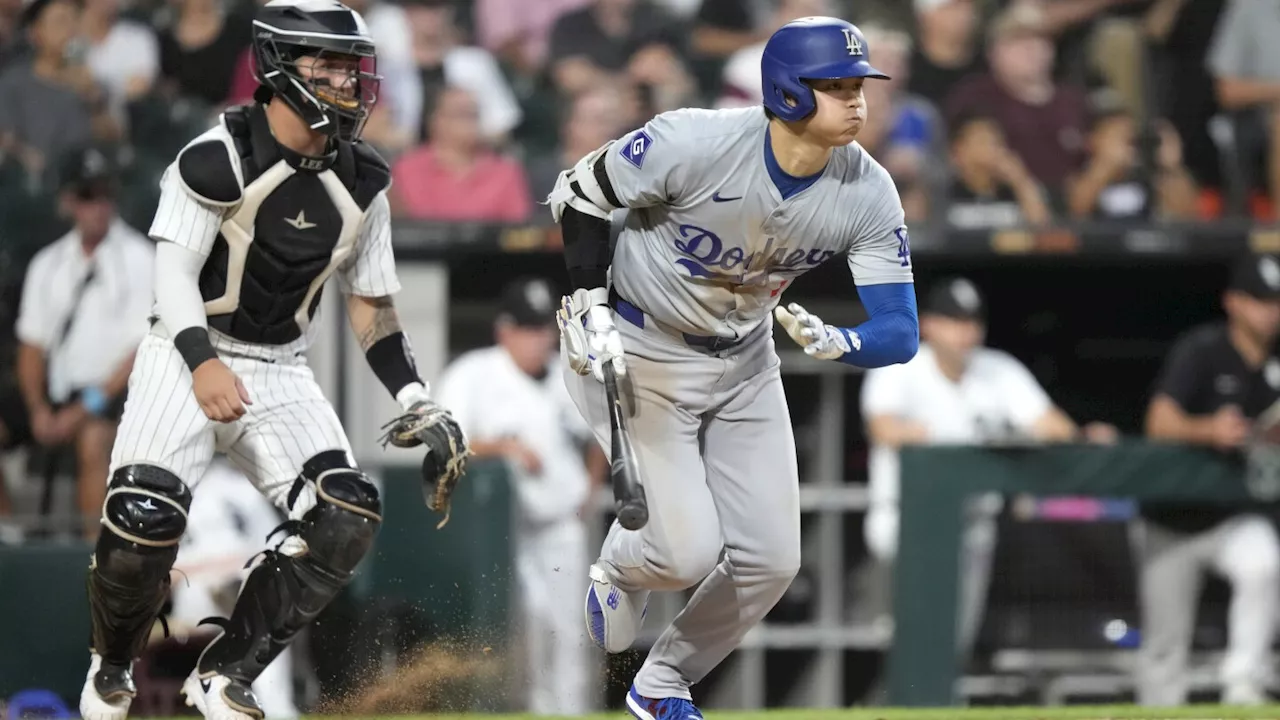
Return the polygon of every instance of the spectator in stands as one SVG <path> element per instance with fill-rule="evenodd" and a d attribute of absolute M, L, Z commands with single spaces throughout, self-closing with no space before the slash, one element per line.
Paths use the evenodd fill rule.
<path fill-rule="evenodd" d="M 23 0 L 0 0 L 0 69 L 4 68 L 13 57 L 19 52 L 22 40 L 21 23 Z"/>
<path fill-rule="evenodd" d="M 986 68 L 976 35 L 978 15 L 974 0 L 915 0 L 914 4 L 918 30 L 910 60 L 910 76 L 907 87 L 909 92 L 921 96 L 938 105 L 943 103 L 952 89 L 968 75 L 984 72 Z"/>
<path fill-rule="evenodd" d="M 562 16 L 556 23 L 552 32 L 550 53 L 551 71 L 556 86 L 562 94 L 571 96 L 591 86 L 616 81 L 616 76 L 623 75 L 638 83 L 652 88 L 657 109 L 661 112 L 694 103 L 696 87 L 681 58 L 683 43 L 679 26 L 662 10 L 647 0 L 594 0 L 589 6 Z"/>
<path fill-rule="evenodd" d="M 774 30 L 786 22 L 778 22 L 779 13 L 788 14 L 788 0 L 770 3 L 747 0 L 702 0 L 697 13 L 691 37 L 691 49 L 697 58 L 714 63 L 728 61 L 750 48 L 762 47 Z M 812 15 L 833 15 L 835 12 L 816 12 Z"/>
<path fill-rule="evenodd" d="M 1155 158 L 1158 166 L 1152 169 L 1149 183 L 1144 180 L 1140 162 L 1137 132 L 1132 115 L 1119 107 L 1095 114 L 1089 138 L 1090 157 L 1082 171 L 1068 183 L 1067 205 L 1072 216 L 1080 219 L 1141 220 L 1156 217 L 1163 219 L 1193 219 L 1197 211 L 1197 188 L 1182 161 L 1181 143 L 1173 127 L 1163 120 L 1158 122 L 1158 147 Z"/>
<path fill-rule="evenodd" d="M 1013 441 L 1068 442 L 1084 438 L 1094 442 L 1113 443 L 1118 435 L 1114 427 L 1096 422 L 1082 429 L 1054 404 L 1029 370 L 1009 353 L 984 346 L 986 304 L 974 283 L 962 278 L 940 282 L 925 297 L 920 318 L 921 343 L 919 353 L 908 363 L 868 371 L 861 391 L 862 414 L 872 448 L 868 461 L 870 504 L 864 531 L 870 553 L 880 562 L 893 564 L 898 546 L 898 447 L 911 444 L 981 444 Z M 990 498 L 973 503 L 963 543 L 959 621 L 959 652 L 967 658 L 980 626 L 995 545 L 995 521 Z"/>
<path fill-rule="evenodd" d="M 990 73 L 969 76 L 952 91 L 945 108 L 948 122 L 958 117 L 982 114 L 994 118 L 1000 125 L 1010 149 L 1017 154 L 1032 175 L 1052 193 L 1060 193 L 1067 179 L 1080 168 L 1084 157 L 1084 135 L 1087 125 L 1087 102 L 1084 90 L 1077 86 L 1055 84 L 1052 77 L 1053 47 L 1044 30 L 1044 16 L 1035 5 L 1015 5 L 996 18 L 988 29 L 988 58 Z"/>
<path fill-rule="evenodd" d="M 78 477 L 78 503 L 87 540 L 96 537 L 106 489 L 110 451 L 121 412 L 135 348 L 147 331 L 153 297 L 152 286 L 153 243 L 116 217 L 114 203 L 115 179 L 110 159 L 95 148 L 72 153 L 63 172 L 62 206 L 73 221 L 73 229 L 37 254 L 28 268 L 16 328 L 19 347 L 18 375 L 34 441 L 48 450 L 70 445 L 75 454 Z"/>
<path fill-rule="evenodd" d="M 951 227 L 964 230 L 995 229 L 1026 225 L 1035 226 L 1050 223 L 1051 215 L 1043 188 L 1028 171 L 1016 154 L 1012 153 L 1005 143 L 1003 131 L 995 120 L 987 116 L 975 115 L 954 119 L 950 131 L 950 154 L 952 179 L 946 195 L 948 199 L 945 209 L 946 222 Z"/>
<path fill-rule="evenodd" d="M 552 29 L 560 17 L 588 5 L 592 0 L 539 0 L 531 3 L 526 0 L 476 0 L 474 8 L 476 28 L 480 44 L 496 56 L 521 78 L 532 78 L 540 74 L 547 63 Z"/>
<path fill-rule="evenodd" d="M 1253 172 L 1255 163 L 1262 172 L 1255 186 L 1269 188 L 1273 212 L 1280 211 L 1280 41 L 1280 12 L 1273 3 L 1250 0 L 1228 0 L 1210 47 L 1208 65 L 1216 80 L 1217 95 L 1220 107 L 1238 116 L 1236 139 L 1241 159 Z"/>
<path fill-rule="evenodd" d="M 1220 0 L 1153 0 L 1144 21 L 1151 66 L 1160 69 L 1154 88 L 1159 92 L 1159 111 L 1174 125 L 1183 144 L 1186 163 L 1200 187 L 1222 189 L 1222 167 L 1218 149 L 1209 132 L 1212 120 L 1219 112 L 1213 80 L 1205 57 L 1225 4 Z M 1220 208 L 1211 208 L 1211 214 L 1218 214 Z M 1212 192 L 1206 197 L 1217 198 Z"/>
<path fill-rule="evenodd" d="M 229 95 L 237 61 L 251 41 L 251 19 L 247 12 L 230 10 L 221 0 L 175 0 L 177 15 L 160 33 L 160 69 L 165 91 L 171 95 L 180 95 L 198 99 L 215 109 L 221 109 Z"/>
<path fill-rule="evenodd" d="M 761 63 L 765 44 L 769 36 L 788 22 L 808 16 L 830 16 L 835 14 L 834 4 L 829 0 L 780 0 L 760 32 L 757 40 L 751 44 L 740 47 L 730 55 L 724 65 L 720 99 L 715 105 L 720 108 L 758 106 L 762 103 Z M 715 27 L 695 29 L 695 41 L 700 32 L 713 40 L 705 41 L 713 47 L 730 44 L 729 39 L 744 35 L 738 31 Z M 746 18 L 746 8 L 735 1 L 706 0 L 701 8 L 704 14 L 714 7 L 732 17 L 729 11 L 732 7 Z M 882 54 L 879 45 L 873 45 L 876 49 L 876 62 L 879 63 Z"/>
<path fill-rule="evenodd" d="M 591 708 L 592 665 L 581 623 L 582 609 L 564 601 L 587 583 L 587 522 L 593 490 L 601 486 L 608 462 L 569 397 L 561 370 L 555 317 L 560 295 L 548 281 L 538 278 L 520 278 L 505 287 L 494 327 L 496 345 L 465 353 L 449 366 L 435 385 L 437 400 L 449 407 L 468 436 L 475 457 L 506 461 L 515 501 L 514 565 L 520 591 L 521 626 L 526 630 L 527 666 L 531 674 L 528 708 L 532 714 L 564 717 L 583 715 Z"/>
<path fill-rule="evenodd" d="M 1139 596 L 1142 613 L 1142 643 L 1137 670 L 1137 698 L 1145 706 L 1176 706 L 1185 703 L 1188 690 L 1188 661 L 1204 572 L 1213 571 L 1232 584 L 1226 652 L 1220 670 L 1225 704 L 1240 705 L 1265 703 L 1271 648 L 1280 602 L 1280 543 L 1272 520 L 1261 509 L 1148 502 L 1141 505 L 1134 543 L 1140 569 Z M 1146 434 L 1150 439 L 1232 451 L 1241 448 L 1249 433 L 1251 420 L 1280 398 L 1280 360 L 1274 347 L 1280 331 L 1280 259 L 1273 256 L 1243 257 L 1234 269 L 1223 298 L 1226 320 L 1189 329 L 1174 345 L 1161 372 L 1146 417 Z"/>
<path fill-rule="evenodd" d="M 429 220 L 522 223 L 529 219 L 532 206 L 523 169 L 517 161 L 498 155 L 485 144 L 480 132 L 478 104 L 470 92 L 464 88 L 447 87 L 439 96 L 429 119 L 428 143 L 403 155 L 394 163 L 391 199 L 393 212 L 400 217 Z"/>
<path fill-rule="evenodd" d="M 561 171 L 576 164 L 580 159 L 610 140 L 619 136 L 630 127 L 622 121 L 621 94 L 611 87 L 604 86 L 583 92 L 573 99 L 567 117 L 561 126 L 559 146 L 554 153 L 533 159 L 528 166 L 528 177 L 532 198 L 539 203 L 550 194 Z M 549 224 L 555 224 L 550 212 L 539 212 L 534 219 Z"/>
<path fill-rule="evenodd" d="M 412 29 L 413 59 L 428 108 L 436 95 L 445 86 L 462 88 L 470 92 L 479 104 L 481 135 L 493 147 L 500 147 L 522 120 L 522 111 L 511 88 L 494 56 L 482 47 L 464 45 L 460 42 L 461 32 L 456 25 L 453 7 L 444 0 L 426 0 L 410 6 L 408 14 Z M 418 127 L 424 126 L 419 116 Z"/>
<path fill-rule="evenodd" d="M 108 113 L 107 95 L 95 81 L 84 61 L 83 46 L 73 43 L 80 19 L 80 7 L 72 0 L 31 0 L 23 11 L 22 22 L 32 47 L 31 57 L 14 63 L 0 74 L 0 147 L 0 152 L 13 152 L 32 176 L 50 181 L 60 157 L 73 147 L 96 139 L 110 140 L 117 137 L 119 129 Z"/>
<path fill-rule="evenodd" d="M 80 26 L 83 38 L 88 45 L 87 64 L 93 76 L 106 90 L 116 116 L 123 118 L 125 104 L 149 93 L 159 73 L 159 47 L 157 38 L 151 27 L 135 21 L 119 18 L 120 0 L 86 0 Z"/>
<path fill-rule="evenodd" d="M 895 181 L 908 224 L 926 221 L 929 213 L 927 187 L 931 175 L 938 174 L 939 168 L 935 162 L 931 167 L 930 161 L 942 155 L 941 138 L 941 122 L 936 109 L 924 98 L 907 93 L 911 39 L 905 33 L 865 24 L 862 29 L 870 47 L 874 48 L 876 67 L 892 78 L 887 81 L 867 84 L 863 87 L 867 103 L 877 111 L 871 113 L 858 135 L 858 142 L 887 169 Z"/>

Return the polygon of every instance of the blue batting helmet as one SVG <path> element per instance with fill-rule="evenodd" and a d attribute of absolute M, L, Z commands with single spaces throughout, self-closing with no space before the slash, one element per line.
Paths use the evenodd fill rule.
<path fill-rule="evenodd" d="M 851 23 L 832 17 L 809 17 L 792 21 L 776 31 L 766 43 L 761 63 L 764 106 L 784 121 L 802 120 L 816 108 L 816 100 L 813 91 L 803 80 L 858 78 L 890 79 L 869 64 L 869 49 L 861 31 Z"/>

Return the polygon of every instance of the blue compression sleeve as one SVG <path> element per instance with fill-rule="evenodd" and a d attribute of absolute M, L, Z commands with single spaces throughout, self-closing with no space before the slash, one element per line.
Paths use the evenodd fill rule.
<path fill-rule="evenodd" d="M 856 334 L 857 338 L 850 337 L 850 345 L 858 348 L 838 358 L 842 363 L 864 368 L 874 368 L 907 362 L 916 354 L 919 344 L 919 326 L 914 283 L 893 283 L 858 287 L 859 298 L 870 316 L 867 321 L 855 328 L 839 328 L 848 336 Z"/>

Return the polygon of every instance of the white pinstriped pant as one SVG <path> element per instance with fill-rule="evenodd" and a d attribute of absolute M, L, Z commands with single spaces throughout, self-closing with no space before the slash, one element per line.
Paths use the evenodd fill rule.
<path fill-rule="evenodd" d="M 129 464 L 149 464 L 163 467 L 178 476 L 193 492 L 217 452 L 223 452 L 269 500 L 297 520 L 314 505 L 314 488 L 305 486 L 291 509 L 288 504 L 288 496 L 305 462 L 323 451 L 343 450 L 350 461 L 351 449 L 337 415 L 321 391 L 302 353 L 282 354 L 269 360 L 220 352 L 220 357 L 243 382 L 252 404 L 246 406 L 246 414 L 232 423 L 218 423 L 207 418 L 194 397 L 191 373 L 170 339 L 152 332 L 141 342 L 129 381 L 128 395 L 111 458 L 111 472 Z"/>

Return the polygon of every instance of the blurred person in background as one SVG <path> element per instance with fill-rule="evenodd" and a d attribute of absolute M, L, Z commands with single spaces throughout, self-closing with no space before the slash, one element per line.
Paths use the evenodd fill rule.
<path fill-rule="evenodd" d="M 507 461 L 518 506 L 515 567 L 521 595 L 530 677 L 529 711 L 539 715 L 572 716 L 586 714 L 592 701 L 592 664 L 582 623 L 582 605 L 565 601 L 587 583 L 587 519 L 595 518 L 590 505 L 593 491 L 601 485 L 608 461 L 571 402 L 558 368 L 558 333 L 555 321 L 559 295 L 547 280 L 521 278 L 505 287 L 494 328 L 497 345 L 464 353 L 447 368 L 435 388 L 439 402 L 449 405 L 468 437 L 475 459 L 494 458 Z"/>
<path fill-rule="evenodd" d="M 920 315 L 921 345 L 916 357 L 904 364 L 869 370 L 863 384 L 861 399 L 863 418 L 872 450 L 868 460 L 870 506 L 864 528 L 866 542 L 873 557 L 887 566 L 895 563 L 899 536 L 899 447 L 916 444 L 995 444 L 1013 442 L 1114 442 L 1118 434 L 1113 426 L 1094 422 L 1082 429 L 1056 405 L 1026 366 L 1010 354 L 984 345 L 986 302 L 974 284 L 965 278 L 941 281 L 925 296 Z M 967 660 L 981 625 L 996 543 L 996 517 L 1000 504 L 998 495 L 974 498 L 965 512 L 968 520 L 963 540 L 957 650 Z"/>
<path fill-rule="evenodd" d="M 74 223 L 71 231 L 38 253 L 28 267 L 16 329 L 19 346 L 18 373 L 33 441 L 47 450 L 69 445 L 75 450 L 79 511 L 83 519 L 85 539 L 92 540 L 98 535 L 100 513 L 106 495 L 109 458 L 137 345 L 146 334 L 152 301 L 154 244 L 116 216 L 114 198 L 116 184 L 113 167 L 103 152 L 91 148 L 70 154 L 63 174 L 61 206 Z"/>
<path fill-rule="evenodd" d="M 170 96 L 179 95 L 198 99 L 215 110 L 221 109 L 229 95 L 237 61 L 250 43 L 251 18 L 246 11 L 239 11 L 227 0 L 172 0 L 176 13 L 160 31 L 160 67 L 163 88 Z"/>
<path fill-rule="evenodd" d="M 1195 219 L 1198 207 L 1198 190 L 1182 161 L 1182 146 L 1176 131 L 1167 121 L 1157 120 L 1158 145 L 1150 181 L 1144 180 L 1140 157 L 1139 132 L 1132 114 L 1118 106 L 1094 113 L 1088 141 L 1089 157 L 1081 172 L 1068 183 L 1067 204 L 1070 215 L 1077 219 L 1143 220 L 1154 218 L 1176 220 Z"/>
<path fill-rule="evenodd" d="M 1144 19 L 1144 27 L 1151 66 L 1157 78 L 1153 87 L 1159 95 L 1156 111 L 1170 120 L 1182 141 L 1187 166 L 1200 186 L 1217 190 L 1222 187 L 1222 167 L 1218 148 L 1210 134 L 1211 121 L 1219 112 L 1214 83 L 1206 56 L 1225 4 L 1220 0 L 1151 0 Z"/>
<path fill-rule="evenodd" d="M 480 44 L 513 70 L 517 77 L 528 81 L 540 75 L 547 65 L 552 30 L 557 20 L 562 16 L 590 4 L 591 0 L 540 0 L 531 3 L 524 0 L 475 0 L 474 9 L 476 30 Z"/>
<path fill-rule="evenodd" d="M 589 87 L 614 81 L 615 76 L 622 75 L 653 90 L 658 113 L 693 103 L 696 86 L 681 57 L 683 42 L 680 26 L 664 11 L 647 0 L 594 0 L 589 6 L 559 17 L 553 29 L 550 42 L 550 69 L 555 85 L 562 95 L 571 96 Z"/>
<path fill-rule="evenodd" d="M 897 187 L 908 223 L 926 221 L 929 211 L 927 188 L 929 177 L 938 174 L 938 164 L 930 165 L 930 160 L 942 155 L 941 121 L 937 111 L 927 99 L 909 94 L 905 89 L 909 82 L 909 61 L 912 45 L 911 38 L 905 33 L 871 25 L 863 25 L 864 36 L 877 50 L 877 66 L 891 78 L 883 83 L 871 83 L 864 87 L 866 102 L 877 111 L 868 114 L 868 118 L 858 136 L 858 142 L 889 171 Z"/>
<path fill-rule="evenodd" d="M 94 78 L 107 91 L 112 108 L 118 118 L 123 118 L 125 104 L 149 93 L 159 73 L 159 45 L 154 30 L 148 25 L 119 17 L 122 0 L 86 0 L 80 23 L 81 34 L 87 46 L 86 63 Z"/>
<path fill-rule="evenodd" d="M 31 54 L 0 72 L 0 95 L 6 99 L 0 105 L 0 151 L 13 153 L 32 176 L 46 183 L 53 182 L 59 160 L 68 152 L 95 139 L 107 141 L 118 138 L 119 128 L 108 112 L 108 94 L 97 84 L 85 62 L 84 45 L 75 41 L 81 15 L 80 6 L 73 0 L 29 0 L 22 13 L 22 24 L 31 47 Z"/>
<path fill-rule="evenodd" d="M 245 559 L 267 549 L 267 539 L 284 519 L 273 506 L 225 456 L 218 454 L 196 486 L 188 516 L 187 525 L 172 572 L 172 608 L 168 616 L 176 635 L 201 633 L 200 623 L 208 617 L 230 617 L 246 574 Z M 298 717 L 293 680 L 293 645 L 268 665 L 251 686 L 268 720 L 293 720 Z"/>
<path fill-rule="evenodd" d="M 1139 519 L 1134 525 L 1134 544 L 1140 575 L 1138 588 L 1142 617 L 1142 640 L 1136 672 L 1138 702 L 1148 706 L 1178 706 L 1187 702 L 1188 664 L 1204 573 L 1212 571 L 1227 580 L 1232 588 L 1226 649 L 1220 670 L 1224 704 L 1247 705 L 1265 703 L 1271 649 L 1280 602 L 1280 543 L 1272 520 L 1252 508 L 1166 502 L 1142 502 Z M 1202 446 L 1228 452 L 1240 449 L 1249 435 L 1251 421 L 1280 398 L 1280 360 L 1274 349 L 1280 329 L 1280 260 L 1274 256 L 1248 256 L 1237 261 L 1222 300 L 1227 320 L 1194 327 L 1179 338 L 1167 357 L 1146 414 L 1146 436 L 1152 440 Z"/>
<path fill-rule="evenodd" d="M 833 0 L 778 0 L 760 31 L 749 33 L 712 27 L 705 30 L 711 37 L 724 39 L 724 46 L 731 45 L 729 37 L 746 36 L 755 37 L 755 42 L 740 46 L 729 55 L 723 67 L 720 97 L 714 107 L 721 108 L 759 106 L 762 102 L 762 84 L 761 61 L 767 40 L 777 29 L 794 20 L 811 16 L 836 16 Z M 718 12 L 734 8 L 746 18 L 747 5 L 740 0 L 706 0 L 703 4 L 703 12 L 709 12 L 709 7 L 721 6 Z M 877 64 L 885 53 L 877 44 Z M 884 70 L 887 75 L 893 76 L 889 70 Z M 695 30 L 695 41 L 700 32 Z"/>
<path fill-rule="evenodd" d="M 946 195 L 945 218 L 948 226 L 964 230 L 1005 228 L 1023 225 L 1045 225 L 1052 219 L 1044 190 L 1019 159 L 1006 145 L 1003 132 L 995 120 L 982 114 L 954 119 L 951 127 L 950 156 L 952 176 Z"/>
<path fill-rule="evenodd" d="M 1228 0 L 1214 34 L 1207 61 L 1210 70 L 1215 79 L 1217 99 L 1222 109 L 1241 115 L 1244 122 L 1251 126 L 1258 141 L 1239 147 L 1242 162 L 1256 166 L 1262 173 L 1252 172 L 1263 180 L 1255 185 L 1268 190 L 1273 213 L 1280 210 L 1280 41 L 1280 10 L 1274 3 L 1257 0 Z M 1237 132 L 1237 142 L 1244 141 L 1243 133 Z"/>
<path fill-rule="evenodd" d="M 693 59 L 716 74 L 727 70 L 727 63 L 745 51 L 759 46 L 759 52 L 772 33 L 785 22 L 777 23 L 777 14 L 789 12 L 783 8 L 789 4 L 789 0 L 701 0 L 697 10 L 690 38 L 690 48 Z M 837 11 L 810 13 L 814 15 L 840 15 Z"/>
<path fill-rule="evenodd" d="M 414 69 L 419 82 L 424 100 L 420 105 L 429 110 L 443 87 L 457 87 L 469 91 L 478 104 L 480 129 L 484 141 L 492 147 L 501 147 L 522 120 L 522 110 L 496 59 L 490 52 L 480 47 L 462 44 L 462 31 L 457 27 L 454 7 L 445 0 L 420 0 L 409 7 L 408 18 L 411 26 Z M 420 109 L 415 129 L 424 128 Z M 427 139 L 424 135 L 415 137 L 418 142 Z"/>
<path fill-rule="evenodd" d="M 570 103 L 567 116 L 560 127 L 560 142 L 554 153 L 536 157 L 528 163 L 528 177 L 531 197 L 544 198 L 550 194 L 562 169 L 573 165 L 578 160 L 622 133 L 630 125 L 624 121 L 624 109 L 622 105 L 622 94 L 607 85 L 581 92 Z M 551 224 L 555 223 L 550 213 L 537 213 L 536 220 Z"/>
<path fill-rule="evenodd" d="M 948 123 L 961 116 L 983 114 L 993 118 L 1000 124 L 1009 148 L 1016 153 L 1033 176 L 1057 197 L 1067 180 L 1083 164 L 1088 105 L 1084 89 L 1078 86 L 1055 83 L 1052 75 L 1054 47 L 1047 33 L 1045 16 L 1036 5 L 1018 4 L 1003 12 L 989 25 L 987 55 L 990 72 L 970 76 L 953 89 L 946 102 L 945 112 Z"/>
<path fill-rule="evenodd" d="M 23 0 L 0 0 L 0 69 L 4 68 L 12 58 L 16 56 L 21 49 L 22 43 L 22 37 L 21 18 L 23 5 Z"/>
<path fill-rule="evenodd" d="M 944 102 L 952 88 L 968 75 L 983 72 L 987 69 L 977 36 L 978 23 L 978 11 L 975 0 L 914 0 L 917 31 L 909 65 L 908 92 L 922 96 L 938 106 Z"/>
<path fill-rule="evenodd" d="M 428 143 L 402 155 L 392 166 L 393 183 L 389 193 L 393 214 L 399 217 L 424 220 L 519 223 L 529 220 L 532 204 L 522 166 L 518 161 L 497 154 L 485 143 L 480 130 L 478 105 L 472 93 L 463 88 L 449 87 L 440 93 L 429 118 Z"/>

